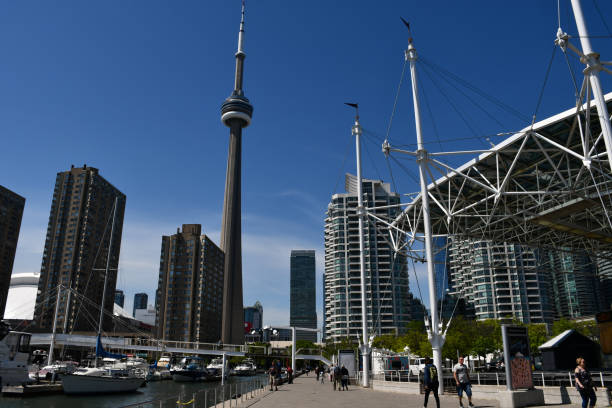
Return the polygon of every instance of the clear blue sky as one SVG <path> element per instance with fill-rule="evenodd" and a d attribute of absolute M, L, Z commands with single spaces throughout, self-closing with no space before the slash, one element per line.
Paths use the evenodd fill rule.
<path fill-rule="evenodd" d="M 371 178 L 390 178 L 380 146 L 386 132 L 403 63 L 407 34 L 399 16 L 409 19 L 419 54 L 521 112 L 527 118 L 521 120 L 462 87 L 467 97 L 433 70 L 420 67 L 421 84 L 429 106 L 424 102 L 425 140 L 456 140 L 428 145 L 433 149 L 480 148 L 487 145 L 478 136 L 524 128 L 534 111 L 552 52 L 557 23 L 557 1 L 384 1 L 289 1 L 249 0 L 247 7 L 245 92 L 255 107 L 252 125 L 244 131 L 243 160 L 243 252 L 245 304 L 262 301 L 266 323 L 287 324 L 289 312 L 289 253 L 291 249 L 316 249 L 318 258 L 318 306 L 320 319 L 324 212 L 332 193 L 343 190 L 342 173 L 354 170 L 353 150 L 341 166 L 351 142 L 352 113 L 342 102 L 360 102 L 363 127 L 367 130 L 364 175 Z M 101 2 L 61 1 L 3 2 L 0 14 L 0 183 L 27 198 L 14 272 L 39 271 L 55 174 L 83 163 L 99 168 L 102 175 L 128 196 L 118 286 L 126 291 L 129 310 L 134 292 L 147 291 L 152 303 L 156 285 L 161 234 L 172 234 L 182 223 L 198 223 L 218 242 L 221 218 L 229 130 L 220 123 L 219 106 L 232 90 L 240 1 L 112 1 Z M 570 74 L 560 51 L 556 54 L 538 114 L 540 120 L 574 104 Z M 406 75 L 390 137 L 392 144 L 407 145 L 415 142 L 411 96 Z M 591 35 L 610 36 L 612 2 L 582 0 Z M 413 178 L 396 166 L 393 171 L 400 193 L 417 191 Z M 570 35 L 576 32 L 568 0 L 561 0 L 561 25 Z M 592 40 L 604 60 L 612 60 L 612 38 Z M 604 90 L 612 91 L 610 77 L 604 74 Z M 579 75 L 579 63 L 571 56 L 571 65 Z M 594 4 L 608 20 L 605 26 Z M 405 163 L 414 175 L 414 163 Z"/>

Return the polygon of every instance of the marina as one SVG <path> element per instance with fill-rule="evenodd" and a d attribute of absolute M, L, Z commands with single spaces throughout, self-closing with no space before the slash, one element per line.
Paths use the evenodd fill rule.
<path fill-rule="evenodd" d="M 34 395 L 26 397 L 12 397 L 4 395 L 0 396 L 0 407 L 5 408 L 62 408 L 66 407 L 75 408 L 118 408 L 148 401 L 157 401 L 157 408 L 161 400 L 163 407 L 174 407 L 178 396 L 182 396 L 182 400 L 189 401 L 195 393 L 203 395 L 207 390 L 208 401 L 213 401 L 216 389 L 218 401 L 220 400 L 222 387 L 220 382 L 178 382 L 165 380 L 149 382 L 132 393 L 84 395 L 64 395 L 60 394 L 50 395 Z M 268 379 L 264 374 L 251 377 L 245 377 L 233 376 L 228 379 L 224 387 L 228 395 L 230 387 L 240 390 L 242 386 L 252 385 L 258 382 L 262 384 Z M 232 391 L 233 395 L 237 391 Z"/>
<path fill-rule="evenodd" d="M 142 235 L 161 236 L 146 264 L 147 277 L 125 258 L 119 262 L 127 196 L 87 164 L 57 174 L 40 272 L 36 279 L 15 279 L 15 288 L 31 291 L 32 313 L 0 320 L 0 408 L 165 408 L 271 407 L 332 406 L 336 408 L 422 406 L 432 391 L 438 407 L 461 406 L 464 390 L 470 406 L 501 408 L 583 403 L 612 405 L 612 173 L 612 91 L 612 61 L 600 60 L 598 39 L 612 40 L 612 32 L 594 0 L 593 5 L 609 35 L 589 33 L 580 0 L 557 1 L 555 35 L 548 39 L 553 50 L 542 83 L 517 84 L 516 88 L 541 89 L 535 107 L 527 116 L 453 73 L 457 68 L 443 59 L 422 29 L 427 25 L 414 9 L 409 21 L 397 15 L 407 45 L 394 51 L 403 63 L 385 136 L 366 127 L 383 128 L 372 114 L 375 97 L 353 93 L 345 104 L 354 114 L 349 145 L 328 205 L 306 201 L 310 211 L 318 206 L 316 220 L 323 229 L 324 259 L 316 257 L 312 242 L 293 240 L 274 245 L 263 239 L 257 253 L 290 251 L 289 292 L 280 294 L 271 283 L 242 272 L 255 264 L 243 257 L 243 131 L 250 126 L 254 109 L 244 90 L 246 2 L 242 0 L 232 91 L 221 106 L 221 123 L 230 130 L 221 228 L 188 219 L 170 235 L 166 224 Z M 542 97 L 561 84 L 556 73 L 549 79 L 557 52 L 563 54 L 571 80 L 564 85 L 569 96 L 560 106 Z M 473 104 L 466 113 L 442 91 L 432 99 L 433 111 L 426 93 L 442 79 Z M 367 176 L 376 167 L 366 144 L 376 144 L 381 162 L 385 158 L 390 178 Z M 444 98 L 474 135 L 467 137 L 451 124 Z M 247 308 L 243 302 L 268 291 L 270 304 L 266 321 L 260 301 Z M 383 89 L 390 71 L 372 65 Z M 409 129 L 409 144 L 391 129 L 394 116 L 404 134 Z M 354 143 L 354 170 L 344 168 Z M 132 213 L 128 213 L 125 234 L 132 239 Z M 246 255 L 257 240 L 245 233 Z M 475 54 L 492 55 L 491 47 L 483 45 Z M 371 38 L 397 37 L 398 29 Z M 438 127 L 450 140 L 446 147 L 439 138 Z M 510 113 L 520 117 L 504 123 L 499 120 Z M 107 174 L 116 184 L 122 180 L 110 170 Z M 317 175 L 311 169 L 312 179 L 327 179 L 329 174 Z M 362 73 L 350 82 L 366 84 Z M 343 174 L 346 192 L 337 192 Z M 156 284 L 154 305 L 147 300 Z M 19 236 L 19 224 L 6 233 Z M 284 241 L 284 233 L 276 232 L 273 240 Z M 135 300 L 125 305 L 124 290 Z M 400 107 L 411 100 L 409 115 Z M 316 306 L 319 294 L 323 300 L 323 311 Z M 288 311 L 280 296 L 290 297 Z M 0 206 L 0 228 L 6 214 Z M 397 185 L 393 170 L 402 172 Z M 256 8 L 254 22 L 264 13 Z M 313 92 L 319 105 L 322 92 Z M 349 140 L 349 121 L 343 131 Z M 432 144 L 434 132 L 440 149 Z M 215 174 L 210 168 L 198 174 Z"/>

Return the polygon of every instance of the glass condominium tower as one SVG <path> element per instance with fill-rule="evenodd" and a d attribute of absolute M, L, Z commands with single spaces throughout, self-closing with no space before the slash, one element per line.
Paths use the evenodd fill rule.
<path fill-rule="evenodd" d="M 315 250 L 292 250 L 290 257 L 290 325 L 292 326 L 316 329 L 317 325 L 316 302 L 316 273 Z M 317 332 L 296 331 L 296 339 L 317 342 Z"/>
<path fill-rule="evenodd" d="M 551 323 L 553 319 L 553 306 L 550 302 L 550 283 L 545 269 L 539 268 L 535 251 L 516 244 L 506 243 L 497 243 L 481 240 L 474 240 L 451 236 L 451 243 L 449 247 L 450 275 L 449 283 L 451 294 L 463 299 L 475 308 L 475 316 L 477 320 L 492 319 L 517 319 L 524 323 Z"/>
<path fill-rule="evenodd" d="M 346 174 L 346 193 L 333 195 L 328 207 L 325 228 L 324 318 L 325 340 L 335 342 L 347 337 L 354 340 L 361 337 L 362 320 L 359 251 L 359 235 L 357 209 L 358 201 L 357 192 L 358 182 L 355 176 Z M 365 235 L 364 247 L 365 251 L 367 313 L 369 331 L 374 334 L 403 334 L 411 318 L 410 307 L 412 300 L 409 290 L 409 280 L 405 252 L 395 253 L 389 242 L 386 228 L 376 228 L 371 221 L 364 223 Z M 363 179 L 364 207 L 385 207 L 372 211 L 380 218 L 390 220 L 394 219 L 400 211 L 400 196 L 392 192 L 388 183 L 377 180 L 369 180 Z"/>

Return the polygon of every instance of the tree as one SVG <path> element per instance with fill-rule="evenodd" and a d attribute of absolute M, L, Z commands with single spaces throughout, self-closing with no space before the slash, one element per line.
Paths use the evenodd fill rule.
<path fill-rule="evenodd" d="M 392 350 L 396 350 L 397 343 L 399 339 L 392 335 L 382 335 L 380 336 L 375 337 L 373 343 L 373 347 L 378 348 Z"/>
<path fill-rule="evenodd" d="M 538 347 L 547 341 L 549 337 L 547 333 L 546 324 L 537 324 L 533 323 L 527 325 L 528 332 L 530 343 L 530 351 L 533 356 L 541 354 Z"/>

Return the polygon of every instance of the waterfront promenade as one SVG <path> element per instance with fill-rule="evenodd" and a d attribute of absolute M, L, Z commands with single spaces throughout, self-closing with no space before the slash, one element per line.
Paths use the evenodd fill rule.
<path fill-rule="evenodd" d="M 415 395 L 378 391 L 370 389 L 364 389 L 358 386 L 349 386 L 349 391 L 334 391 L 330 382 L 326 380 L 324 384 L 317 383 L 315 375 L 306 376 L 302 375 L 294 380 L 294 384 L 287 384 L 280 386 L 278 391 L 268 392 L 259 398 L 245 402 L 241 407 L 264 408 L 326 407 L 341 408 L 386 408 L 409 407 L 423 407 L 423 395 Z M 441 408 L 459 407 L 456 395 L 444 395 L 440 397 Z M 475 400 L 476 407 L 498 408 L 498 401 Z M 435 401 L 431 396 L 427 407 L 436 408 Z M 464 404 L 467 408 L 467 401 L 464 397 Z"/>

